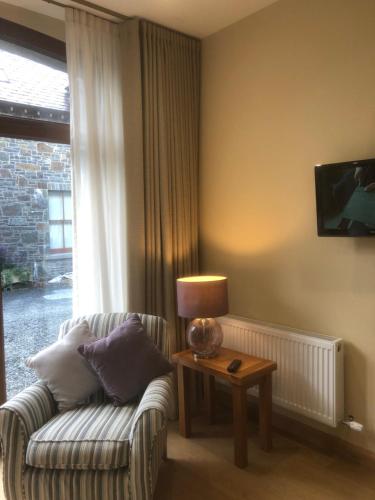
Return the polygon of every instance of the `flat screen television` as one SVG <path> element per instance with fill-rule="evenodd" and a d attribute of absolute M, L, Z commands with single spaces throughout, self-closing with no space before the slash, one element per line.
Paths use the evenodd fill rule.
<path fill-rule="evenodd" d="M 347 236 L 352 237 L 375 236 L 375 159 L 363 160 L 315 166 L 316 201 L 318 233 L 319 236 Z"/>

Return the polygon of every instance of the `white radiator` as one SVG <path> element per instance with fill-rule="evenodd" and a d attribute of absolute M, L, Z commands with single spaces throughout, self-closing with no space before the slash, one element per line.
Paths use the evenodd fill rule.
<path fill-rule="evenodd" d="M 219 319 L 224 333 L 224 339 L 223 346 L 235 350 L 241 351 L 255 356 L 267 358 L 277 362 L 277 369 L 273 375 L 273 400 L 275 404 L 318 421 L 334 427 L 344 418 L 343 380 L 343 339 L 305 332 L 281 326 L 273 325 L 228 315 Z M 249 391 L 252 395 L 257 395 L 257 388 L 253 388 Z"/>

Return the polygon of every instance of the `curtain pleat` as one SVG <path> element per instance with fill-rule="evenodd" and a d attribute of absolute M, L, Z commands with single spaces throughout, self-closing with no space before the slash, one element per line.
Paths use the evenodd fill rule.
<path fill-rule="evenodd" d="M 126 209 L 127 214 L 126 225 L 128 229 L 127 247 L 128 263 L 127 261 L 128 295 L 128 303 L 129 311 L 145 312 L 145 226 L 144 187 L 143 123 L 142 114 L 142 84 L 139 24 L 139 19 L 131 19 L 119 26 L 121 43 L 123 106 L 124 136 L 125 148 L 125 187 Z"/>
<path fill-rule="evenodd" d="M 145 297 L 146 312 L 165 317 L 175 332 L 173 350 L 179 350 L 185 347 L 185 322 L 176 315 L 176 277 L 198 274 L 198 163 L 200 42 L 196 40 L 146 21 L 140 21 L 141 47 L 144 177 L 145 237 Z"/>

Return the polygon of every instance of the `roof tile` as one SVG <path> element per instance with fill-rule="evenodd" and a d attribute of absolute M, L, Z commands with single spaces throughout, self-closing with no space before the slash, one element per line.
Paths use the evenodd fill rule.
<path fill-rule="evenodd" d="M 0 100 L 8 101 L 22 104 L 42 107 L 65 111 L 69 111 L 69 91 L 68 87 L 69 83 L 67 73 L 50 67 L 27 58 L 14 54 L 0 48 Z"/>

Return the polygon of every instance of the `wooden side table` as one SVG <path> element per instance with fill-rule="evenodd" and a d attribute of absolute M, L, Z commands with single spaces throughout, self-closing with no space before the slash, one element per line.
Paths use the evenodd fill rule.
<path fill-rule="evenodd" d="M 178 376 L 179 416 L 179 427 L 181 435 L 187 438 L 191 436 L 191 418 L 189 394 L 189 369 L 204 373 L 204 387 L 206 407 L 210 424 L 214 422 L 215 394 L 215 377 L 230 381 L 232 388 L 234 436 L 234 460 L 236 465 L 242 468 L 247 466 L 247 389 L 252 386 L 259 385 L 259 426 L 262 448 L 269 451 L 272 446 L 271 416 L 272 410 L 272 373 L 277 367 L 275 362 L 251 356 L 221 347 L 219 355 L 214 358 L 194 360 L 191 349 L 176 353 L 172 357 L 173 362 L 177 364 Z M 241 359 L 242 363 L 238 371 L 233 374 L 227 372 L 227 367 L 233 359 Z"/>

